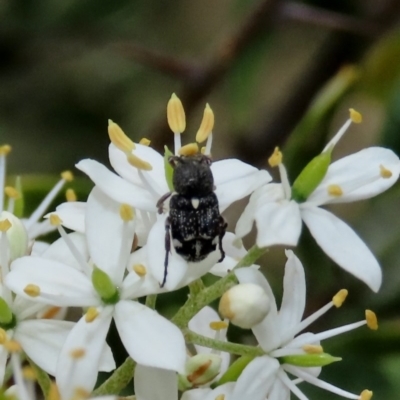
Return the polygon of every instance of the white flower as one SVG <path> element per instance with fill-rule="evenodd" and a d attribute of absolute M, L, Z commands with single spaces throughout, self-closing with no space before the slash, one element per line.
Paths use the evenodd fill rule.
<path fill-rule="evenodd" d="M 357 234 L 346 224 L 331 213 L 319 207 L 326 204 L 351 202 L 369 198 L 375 196 L 391 187 L 397 181 L 400 171 L 400 160 L 391 150 L 377 147 L 370 147 L 332 163 L 329 167 L 323 179 L 307 198 L 303 201 L 296 200 L 292 197 L 293 193 L 288 181 L 286 171 L 282 163 L 278 162 L 282 184 L 268 184 L 256 190 L 252 195 L 249 202 L 236 227 L 236 233 L 240 238 L 250 232 L 254 219 L 257 225 L 257 245 L 261 247 L 277 245 L 297 246 L 302 227 L 302 220 L 306 224 L 318 244 L 331 259 L 344 269 L 363 281 L 374 291 L 378 291 L 382 279 L 380 266 L 374 256 Z M 326 147 L 324 151 L 330 151 L 351 123 L 351 118 Z"/>
<path fill-rule="evenodd" d="M 290 358 L 311 352 L 322 352 L 320 341 L 349 331 L 366 324 L 372 329 L 377 329 L 375 315 L 371 312 L 366 312 L 368 319 L 315 334 L 308 332 L 298 334 L 334 306 L 340 307 L 348 292 L 343 290 L 333 297 L 332 301 L 302 321 L 305 304 L 306 290 L 304 270 L 300 260 L 290 251 L 285 251 L 288 258 L 285 269 L 284 284 L 284 290 L 281 307 L 278 311 L 274 296 L 268 282 L 260 272 L 250 268 L 242 268 L 235 271 L 239 281 L 243 283 L 255 283 L 262 286 L 269 297 L 271 306 L 269 313 L 261 323 L 253 327 L 252 330 L 261 347 L 268 355 L 263 357 L 277 359 L 281 361 L 279 369 L 276 373 L 276 378 L 268 393 L 268 400 L 289 399 L 291 391 L 301 400 L 308 400 L 298 387 L 297 384 L 304 381 L 349 399 L 360 399 L 359 395 L 350 393 L 325 382 L 318 378 L 321 368 L 297 366 L 290 364 Z M 295 380 L 290 379 L 286 372 L 299 378 Z M 365 397 L 370 391 L 363 391 Z"/>

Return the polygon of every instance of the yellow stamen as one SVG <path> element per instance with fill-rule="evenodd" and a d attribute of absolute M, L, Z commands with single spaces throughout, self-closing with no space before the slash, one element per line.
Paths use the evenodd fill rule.
<path fill-rule="evenodd" d="M 142 138 L 141 140 L 140 138 L 139 144 L 146 146 L 148 146 L 152 143 L 151 142 L 150 140 L 146 138 Z"/>
<path fill-rule="evenodd" d="M 366 389 L 362 391 L 359 398 L 361 400 L 370 400 L 372 398 L 373 394 L 373 392 L 369 390 Z"/>
<path fill-rule="evenodd" d="M 75 349 L 70 351 L 70 356 L 74 359 L 80 359 L 84 357 L 86 353 L 86 350 L 83 348 L 77 348 Z"/>
<path fill-rule="evenodd" d="M 8 340 L 2 345 L 11 353 L 15 353 L 20 352 L 22 351 L 22 347 L 19 342 L 18 342 L 14 340 Z"/>
<path fill-rule="evenodd" d="M 307 344 L 305 345 L 303 345 L 302 348 L 307 354 L 319 354 L 323 353 L 323 347 L 319 345 L 315 345 Z"/>
<path fill-rule="evenodd" d="M 207 102 L 204 112 L 202 121 L 199 129 L 196 135 L 196 140 L 199 144 L 200 143 L 204 142 L 212 132 L 214 125 L 214 114 L 208 103 Z"/>
<path fill-rule="evenodd" d="M 0 344 L 4 344 L 7 340 L 7 334 L 5 330 L 1 328 L 0 329 Z"/>
<path fill-rule="evenodd" d="M 0 221 L 0 230 L 1 232 L 5 232 L 9 229 L 10 229 L 12 225 L 10 221 L 7 219 Z"/>
<path fill-rule="evenodd" d="M 225 395 L 223 394 L 218 395 L 215 399 L 216 400 L 225 400 Z"/>
<path fill-rule="evenodd" d="M 201 146 L 200 153 L 204 155 L 206 150 L 206 146 L 203 146 L 202 148 Z"/>
<path fill-rule="evenodd" d="M 115 123 L 110 119 L 108 122 L 108 132 L 110 140 L 117 148 L 126 153 L 131 153 L 135 149 L 135 145 L 131 139 L 126 135 L 119 125 Z"/>
<path fill-rule="evenodd" d="M 121 219 L 125 222 L 126 222 L 132 221 L 135 216 L 134 208 L 127 204 L 121 204 L 120 209 L 120 215 Z"/>
<path fill-rule="evenodd" d="M 138 276 L 143 277 L 147 274 L 147 270 L 145 266 L 141 264 L 137 264 L 133 266 L 132 269 Z"/>
<path fill-rule="evenodd" d="M 348 294 L 348 290 L 346 289 L 341 289 L 332 299 L 332 301 L 335 307 L 337 308 L 341 307 L 346 298 Z"/>
<path fill-rule="evenodd" d="M 167 105 L 167 118 L 170 129 L 175 133 L 181 133 L 185 130 L 186 126 L 185 114 L 181 100 L 173 93 Z"/>
<path fill-rule="evenodd" d="M 376 314 L 371 310 L 367 310 L 366 309 L 365 314 L 367 325 L 371 330 L 377 330 L 378 328 L 378 322 Z"/>
<path fill-rule="evenodd" d="M 51 400 L 61 400 L 61 396 L 60 396 L 58 388 L 55 382 L 50 382 L 50 386 L 48 395 L 48 399 Z"/>
<path fill-rule="evenodd" d="M 74 178 L 73 173 L 70 171 L 68 170 L 61 173 L 61 178 L 68 182 L 71 182 Z"/>
<path fill-rule="evenodd" d="M 198 143 L 191 143 L 184 146 L 182 146 L 179 150 L 179 155 L 181 155 L 188 156 L 197 154 L 199 152 L 199 148 L 197 144 Z"/>
<path fill-rule="evenodd" d="M 279 147 L 276 147 L 274 150 L 273 154 L 269 157 L 268 162 L 271 167 L 275 167 L 281 164 L 283 159 L 283 155 L 279 149 Z"/>
<path fill-rule="evenodd" d="M 22 373 L 25 379 L 32 381 L 36 381 L 37 379 L 37 375 L 33 368 L 29 366 L 26 366 L 22 368 Z"/>
<path fill-rule="evenodd" d="M 4 145 L 0 146 L 0 156 L 4 156 L 8 155 L 11 151 L 12 150 L 11 146 L 6 144 L 7 145 Z"/>
<path fill-rule="evenodd" d="M 148 171 L 152 170 L 152 165 L 136 156 L 136 155 L 130 153 L 128 154 L 127 155 L 127 159 L 129 163 L 130 164 L 135 167 L 142 170 Z"/>
<path fill-rule="evenodd" d="M 61 308 L 62 307 L 59 307 L 55 306 L 50 308 L 40 317 L 43 319 L 52 319 L 57 315 Z"/>
<path fill-rule="evenodd" d="M 85 321 L 88 323 L 92 322 L 96 319 L 99 314 L 98 310 L 94 307 L 89 307 L 85 315 Z"/>
<path fill-rule="evenodd" d="M 336 197 L 340 197 L 343 195 L 343 191 L 341 187 L 340 186 L 335 184 L 332 184 L 328 186 L 327 190 L 329 195 Z"/>
<path fill-rule="evenodd" d="M 350 116 L 350 120 L 351 118 L 352 122 L 358 124 L 362 122 L 362 116 L 359 112 L 352 108 L 349 109 Z"/>
<path fill-rule="evenodd" d="M 35 297 L 39 296 L 41 292 L 40 287 L 34 284 L 29 284 L 25 286 L 24 291 L 27 295 L 31 297 Z"/>
<path fill-rule="evenodd" d="M 83 388 L 79 388 L 79 387 L 74 389 L 74 392 L 72 397 L 71 400 L 81 400 L 86 399 L 90 397 L 90 393 L 86 390 Z"/>
<path fill-rule="evenodd" d="M 386 179 L 391 178 L 393 174 L 392 173 L 391 171 L 387 169 L 382 165 L 380 165 L 380 174 L 382 178 Z"/>
<path fill-rule="evenodd" d="M 77 196 L 74 190 L 70 188 L 68 189 L 67 189 L 65 194 L 67 202 L 73 202 L 77 201 Z"/>
<path fill-rule="evenodd" d="M 224 321 L 211 321 L 209 325 L 211 329 L 217 331 L 228 328 L 228 323 Z"/>
<path fill-rule="evenodd" d="M 15 188 L 10 186 L 6 186 L 4 190 L 5 194 L 10 198 L 15 199 L 19 199 L 21 196 L 20 192 L 16 189 Z"/>
<path fill-rule="evenodd" d="M 58 226 L 62 224 L 62 220 L 60 218 L 57 214 L 51 214 L 49 218 L 50 222 L 51 225 L 54 226 Z"/>

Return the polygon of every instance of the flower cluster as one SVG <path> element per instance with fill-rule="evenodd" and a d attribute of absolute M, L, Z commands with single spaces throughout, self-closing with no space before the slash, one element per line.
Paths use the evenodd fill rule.
<path fill-rule="evenodd" d="M 400 175 L 400 160 L 392 151 L 378 147 L 366 149 L 331 164 L 331 155 L 335 145 L 351 124 L 361 122 L 361 115 L 352 109 L 349 119 L 321 153 L 310 161 L 291 186 L 278 148 L 269 160 L 270 166 L 279 168 L 281 183 L 273 183 L 269 173 L 235 159 L 211 162 L 214 114 L 207 104 L 195 142 L 182 146 L 181 136 L 186 127 L 185 113 L 179 99 L 173 94 L 167 106 L 168 123 L 174 135 L 174 149 L 162 155 L 152 149 L 147 138 L 134 143 L 115 122 L 109 121 L 109 159 L 114 171 L 94 160 L 84 159 L 75 166 L 95 183 L 86 202 L 78 202 L 71 191 L 67 196 L 68 200 L 38 222 L 55 196 L 72 176 L 68 171 L 29 219 L 20 219 L 21 183 L 5 188 L 7 207 L 0 193 L 0 348 L 0 381 L 7 381 L 7 368 L 13 370 L 15 386 L 9 389 L 21 400 L 35 399 L 32 383 L 23 373 L 20 354 L 24 353 L 36 371 L 34 378 L 40 384 L 47 398 L 67 400 L 90 397 L 95 387 L 99 371 L 112 372 L 111 377 L 95 390 L 95 394 L 117 396 L 134 374 L 135 398 L 145 400 L 196 400 L 289 399 L 291 393 L 301 400 L 308 400 L 298 384 L 306 382 L 349 399 L 369 400 L 373 393 L 366 389 L 359 394 L 350 393 L 318 378 L 322 367 L 341 359 L 324 352 L 322 341 L 365 325 L 374 330 L 378 326 L 375 314 L 368 309 L 362 320 L 319 333 L 306 332 L 308 326 L 332 308 L 341 306 L 347 295 L 345 288 L 338 292 L 327 305 L 305 318 L 306 283 L 303 265 L 292 250 L 287 250 L 282 302 L 279 308 L 271 287 L 255 263 L 268 247 L 275 245 L 297 246 L 304 221 L 320 247 L 338 265 L 365 283 L 374 291 L 379 291 L 382 275 L 378 261 L 357 234 L 346 224 L 321 206 L 332 203 L 346 203 L 375 196 L 391 187 Z M 171 320 L 156 312 L 156 295 L 189 286 L 190 296 Z M 130 358 L 117 369 L 110 346 L 106 340 L 112 320 Z M 229 323 L 251 330 L 259 345 L 254 346 L 231 343 L 227 338 Z M 221 215 L 231 204 L 250 195 L 250 199 L 233 231 Z M 255 220 L 257 228 L 256 244 L 247 252 L 240 240 L 251 231 Z M 6 157 L 11 148 L 3 145 L 0 149 L 0 187 L 4 186 Z M 60 238 L 50 245 L 33 240 L 51 230 L 58 230 Z M 83 314 L 76 323 L 64 320 L 68 307 L 79 307 Z M 206 288 L 201 278 L 208 272 L 218 277 L 216 283 Z M 219 298 L 219 314 L 208 305 Z M 241 356 L 232 363 L 231 354 Z"/>

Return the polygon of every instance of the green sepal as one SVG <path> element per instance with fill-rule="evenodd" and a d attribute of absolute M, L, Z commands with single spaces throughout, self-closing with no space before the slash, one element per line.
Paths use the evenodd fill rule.
<path fill-rule="evenodd" d="M 321 182 L 325 176 L 329 167 L 331 161 L 331 157 L 332 149 L 328 149 L 328 150 L 320 154 L 312 159 L 305 167 L 298 176 L 294 182 L 292 188 L 292 199 L 299 203 L 305 202 L 310 195 L 317 187 Z"/>
<path fill-rule="evenodd" d="M 224 373 L 216 384 L 216 386 L 219 386 L 225 383 L 229 382 L 233 382 L 237 381 L 237 380 L 243 371 L 246 366 L 256 357 L 253 356 L 242 356 L 235 361 L 234 361 L 225 373 Z"/>
<path fill-rule="evenodd" d="M 280 364 L 288 364 L 297 366 L 302 367 L 322 367 L 330 364 L 334 362 L 342 361 L 342 358 L 333 356 L 327 353 L 320 353 L 318 354 L 301 354 L 285 356 L 279 358 Z"/>
<path fill-rule="evenodd" d="M 24 197 L 23 193 L 21 180 L 20 176 L 17 176 L 15 184 L 15 189 L 20 193 L 20 197 L 14 201 L 14 209 L 13 213 L 16 217 L 21 218 L 23 217 L 24 209 Z"/>
<path fill-rule="evenodd" d="M 92 273 L 92 282 L 95 289 L 105 304 L 116 304 L 119 300 L 119 294 L 118 290 L 113 283 L 111 279 L 105 272 L 95 266 Z"/>
<path fill-rule="evenodd" d="M 173 180 L 173 172 L 174 172 L 173 168 L 169 162 L 169 157 L 174 155 L 168 148 L 167 146 L 164 146 L 164 151 L 165 149 L 164 156 L 164 157 L 165 177 L 168 185 L 168 187 L 171 192 L 174 191 Z"/>
<path fill-rule="evenodd" d="M 0 298 L 0 323 L 1 325 L 5 324 L 9 324 L 12 320 L 13 318 L 13 314 L 9 306 L 5 300 L 1 297 Z"/>

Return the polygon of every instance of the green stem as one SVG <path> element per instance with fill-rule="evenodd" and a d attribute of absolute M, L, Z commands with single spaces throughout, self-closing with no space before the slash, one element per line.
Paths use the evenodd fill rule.
<path fill-rule="evenodd" d="M 151 295 L 148 295 L 146 298 L 146 306 L 152 309 L 155 309 L 157 297 L 157 295 L 155 294 Z"/>
<path fill-rule="evenodd" d="M 261 257 L 262 255 L 268 251 L 267 247 L 260 248 L 256 245 L 253 245 L 249 250 L 246 255 L 242 258 L 234 268 L 235 269 L 243 267 L 247 267 L 253 265 L 257 259 Z"/>
<path fill-rule="evenodd" d="M 201 278 L 198 279 L 194 281 L 189 284 L 190 294 L 191 296 L 195 296 L 204 290 L 205 286 Z"/>
<path fill-rule="evenodd" d="M 37 381 L 42 391 L 45 400 L 48 400 L 50 392 L 51 382 L 49 375 L 38 366 L 28 357 L 27 356 L 27 361 L 28 359 L 30 365 L 34 371 L 37 379 Z"/>
<path fill-rule="evenodd" d="M 104 395 L 119 394 L 122 389 L 126 387 L 129 382 L 133 377 L 133 375 L 136 364 L 129 356 L 122 365 L 114 371 L 114 373 L 100 386 L 93 392 L 94 395 L 99 396 Z"/>

